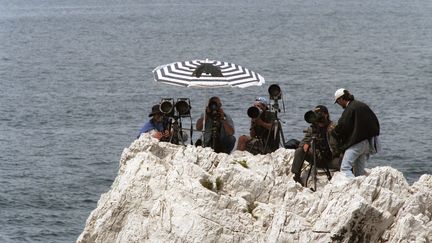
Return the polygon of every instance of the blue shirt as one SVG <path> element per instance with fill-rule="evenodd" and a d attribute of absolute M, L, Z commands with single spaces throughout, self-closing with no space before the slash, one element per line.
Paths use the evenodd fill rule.
<path fill-rule="evenodd" d="M 146 122 L 142 128 L 141 129 L 138 136 L 136 137 L 139 137 L 142 133 L 146 133 L 152 131 L 152 130 L 156 130 L 160 132 L 163 132 L 167 127 L 167 120 L 165 121 L 155 123 L 153 119 L 149 120 L 151 121 Z"/>

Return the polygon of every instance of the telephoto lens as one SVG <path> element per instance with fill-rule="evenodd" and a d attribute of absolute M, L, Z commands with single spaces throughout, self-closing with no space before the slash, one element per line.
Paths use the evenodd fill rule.
<path fill-rule="evenodd" d="M 253 106 L 249 108 L 248 107 L 247 114 L 250 118 L 257 118 L 261 115 L 263 111 L 257 107 Z"/>
<path fill-rule="evenodd" d="M 317 119 L 316 113 L 314 111 L 310 110 L 308 111 L 304 114 L 304 120 L 308 123 L 312 124 L 316 123 Z"/>
<path fill-rule="evenodd" d="M 179 116 L 182 117 L 189 117 L 191 113 L 190 112 L 191 108 L 190 106 L 190 102 L 188 98 L 179 98 L 176 103 L 175 106 L 175 107 L 177 111 Z"/>
<path fill-rule="evenodd" d="M 216 111 L 218 107 L 217 103 L 213 101 L 211 101 L 208 106 L 211 112 Z"/>
<path fill-rule="evenodd" d="M 173 104 L 173 100 L 171 99 L 165 99 L 161 101 L 160 106 L 160 111 L 165 114 L 168 114 L 172 112 L 173 110 L 174 105 Z"/>
<path fill-rule="evenodd" d="M 269 96 L 270 94 L 270 99 L 275 100 L 280 100 L 282 95 L 281 89 L 279 85 L 275 84 L 273 84 L 268 88 Z"/>

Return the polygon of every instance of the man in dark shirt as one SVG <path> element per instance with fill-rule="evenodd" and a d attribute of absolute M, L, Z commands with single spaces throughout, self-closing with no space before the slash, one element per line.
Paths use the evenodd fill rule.
<path fill-rule="evenodd" d="M 335 103 L 339 104 L 344 110 L 339 120 L 337 125 L 331 134 L 337 138 L 341 149 L 345 151 L 341 166 L 341 172 L 345 174 L 348 177 L 360 176 L 365 174 L 365 164 L 369 158 L 370 154 L 376 153 L 379 149 L 379 143 L 378 138 L 380 131 L 380 127 L 378 119 L 372 110 L 365 103 L 355 100 L 353 95 L 347 90 L 342 88 L 335 91 Z"/>

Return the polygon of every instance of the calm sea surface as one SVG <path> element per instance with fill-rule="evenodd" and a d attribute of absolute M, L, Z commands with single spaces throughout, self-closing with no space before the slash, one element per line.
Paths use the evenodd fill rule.
<path fill-rule="evenodd" d="M 411 184 L 425 173 L 432 174 L 431 160 L 432 134 L 432 2 L 428 0 L 399 1 L 385 0 L 262 1 L 258 0 L 223 1 L 131 1 L 0 0 L 0 242 L 74 242 L 82 231 L 86 220 L 101 194 L 108 191 L 117 173 L 120 154 L 135 138 L 151 107 L 163 97 L 187 97 L 191 99 L 193 121 L 197 119 L 206 100 L 212 95 L 221 95 L 225 110 L 231 114 L 235 122 L 237 136 L 247 133 L 249 121 L 245 113 L 255 96 L 266 95 L 269 84 L 276 83 L 282 87 L 286 113 L 280 113 L 285 137 L 302 139 L 302 130 L 307 126 L 302 115 L 317 104 L 327 105 L 335 121 L 343 110 L 332 102 L 335 89 L 344 87 L 373 108 L 381 122 L 383 151 L 371 159 L 368 166 L 389 165 L 400 170 Z M 264 86 L 244 89 L 197 89 L 179 88 L 154 82 L 151 71 L 158 65 L 178 61 L 204 58 L 233 62 L 259 72 L 268 80 Z"/>

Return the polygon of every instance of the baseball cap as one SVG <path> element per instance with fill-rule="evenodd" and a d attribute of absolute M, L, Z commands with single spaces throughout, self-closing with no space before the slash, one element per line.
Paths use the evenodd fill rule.
<path fill-rule="evenodd" d="M 334 102 L 335 104 L 337 100 L 344 95 L 346 90 L 343 88 L 341 88 L 337 90 L 334 95 Z"/>
<path fill-rule="evenodd" d="M 322 105 L 319 105 L 315 107 L 314 111 L 316 112 L 320 112 L 327 113 L 328 115 L 328 110 L 326 106 Z"/>
<path fill-rule="evenodd" d="M 257 97 L 255 100 L 255 102 L 258 102 L 266 106 L 268 105 L 268 102 L 266 98 L 264 97 Z"/>

